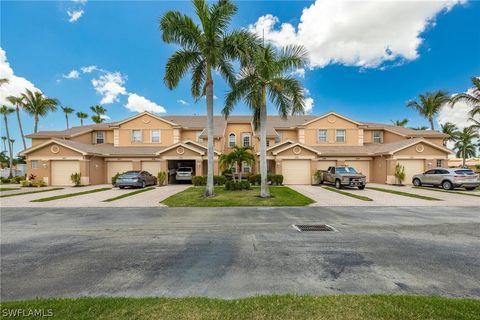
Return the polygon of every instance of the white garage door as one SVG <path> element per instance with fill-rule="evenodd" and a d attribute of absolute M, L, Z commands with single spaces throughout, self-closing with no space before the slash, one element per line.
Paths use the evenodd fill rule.
<path fill-rule="evenodd" d="M 346 161 L 346 163 L 347 165 L 352 167 L 357 170 L 357 172 L 361 173 L 366 176 L 367 183 L 370 179 L 370 161 L 353 160 L 351 161 Z"/>
<path fill-rule="evenodd" d="M 132 162 L 128 161 L 121 161 L 117 162 L 108 162 L 107 167 L 107 181 L 110 182 L 112 177 L 113 176 L 118 173 L 122 174 L 121 173 L 132 170 Z"/>
<path fill-rule="evenodd" d="M 73 185 L 71 178 L 71 174 L 80 172 L 80 168 L 79 161 L 68 161 L 64 160 L 64 161 L 57 160 L 55 161 L 51 161 L 51 185 L 68 186 Z"/>
<path fill-rule="evenodd" d="M 282 173 L 284 177 L 283 184 L 305 184 L 310 185 L 311 181 L 310 160 L 282 160 Z"/>
<path fill-rule="evenodd" d="M 160 170 L 160 162 L 158 161 L 142 161 L 142 170 L 146 171 L 150 173 L 155 176 L 157 176 L 157 175 Z"/>
<path fill-rule="evenodd" d="M 424 160 L 397 160 L 397 164 L 398 163 L 404 166 L 405 170 L 405 181 L 402 183 L 408 184 L 412 184 L 412 179 L 413 175 L 422 173 L 425 171 L 424 168 Z"/>
<path fill-rule="evenodd" d="M 334 160 L 322 160 L 317 162 L 317 170 L 326 170 L 331 166 L 336 166 L 336 161 Z"/>

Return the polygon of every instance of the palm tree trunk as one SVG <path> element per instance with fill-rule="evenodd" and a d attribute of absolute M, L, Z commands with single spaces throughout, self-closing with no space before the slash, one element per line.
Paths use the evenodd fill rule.
<path fill-rule="evenodd" d="M 269 190 L 267 182 L 267 162 L 266 147 L 267 149 L 266 142 L 266 135 L 267 113 L 265 99 L 265 89 L 263 89 L 263 99 L 260 112 L 260 166 L 261 182 L 261 186 L 260 197 L 267 198 L 271 196 Z"/>
<path fill-rule="evenodd" d="M 434 123 L 433 118 L 430 118 L 429 121 L 431 128 L 431 130 L 435 130 L 434 125 Z"/>
<path fill-rule="evenodd" d="M 35 115 L 34 118 L 34 133 L 37 133 L 38 129 L 39 116 L 37 115 Z"/>
<path fill-rule="evenodd" d="M 464 142 L 462 157 L 463 158 L 462 161 L 462 165 L 463 163 L 462 167 L 465 168 L 466 162 L 466 146 Z"/>
<path fill-rule="evenodd" d="M 2 139 L 3 141 L 4 152 L 8 151 L 7 150 L 6 145 L 6 140 Z"/>
<path fill-rule="evenodd" d="M 66 121 L 66 126 L 68 130 L 69 128 L 68 116 L 66 113 L 65 115 Z"/>
<path fill-rule="evenodd" d="M 83 119 L 81 117 L 80 122 L 81 120 L 81 126 L 83 126 Z"/>
<path fill-rule="evenodd" d="M 6 132 L 9 150 L 9 178 L 12 178 L 13 176 L 13 153 L 12 146 L 10 142 L 10 136 L 9 132 L 7 115 L 5 113 L 4 116 L 5 128 Z"/>
<path fill-rule="evenodd" d="M 214 168 L 214 133 L 213 129 L 214 123 L 213 119 L 214 115 L 213 88 L 213 83 L 210 65 L 207 68 L 206 92 L 207 114 L 207 137 L 208 141 L 207 162 L 207 181 L 206 188 L 204 193 L 205 197 L 210 197 L 214 195 L 214 182 L 213 178 Z"/>
<path fill-rule="evenodd" d="M 238 163 L 239 173 L 239 180 L 241 183 L 242 179 L 242 168 L 243 170 L 242 165 L 242 163 L 240 162 Z"/>
<path fill-rule="evenodd" d="M 21 121 L 20 113 L 20 109 L 17 104 L 16 111 L 17 117 L 19 128 L 21 135 L 24 149 L 26 149 L 26 142 L 23 130 L 23 127 Z"/>

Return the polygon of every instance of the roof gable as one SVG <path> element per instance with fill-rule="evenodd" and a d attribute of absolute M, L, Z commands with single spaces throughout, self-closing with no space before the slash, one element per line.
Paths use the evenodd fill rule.
<path fill-rule="evenodd" d="M 348 122 L 350 122 L 356 125 L 363 125 L 363 124 L 352 119 L 346 117 L 335 112 L 329 112 L 327 113 L 305 123 L 304 122 L 302 126 L 306 126 L 322 119 L 326 118 L 330 116 L 334 116 L 344 120 Z"/>
<path fill-rule="evenodd" d="M 143 112 L 128 118 L 116 123 L 116 126 L 120 126 L 121 125 L 132 121 L 141 117 L 144 117 L 148 120 L 149 117 L 159 120 L 168 124 L 172 126 L 178 126 L 177 124 L 167 120 L 154 114 L 147 111 Z M 149 122 L 145 122 L 143 123 L 147 123 Z"/>

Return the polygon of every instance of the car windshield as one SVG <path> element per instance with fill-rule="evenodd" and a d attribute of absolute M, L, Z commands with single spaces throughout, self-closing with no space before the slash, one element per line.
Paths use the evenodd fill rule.
<path fill-rule="evenodd" d="M 460 175 L 475 175 L 475 172 L 472 170 L 466 169 L 464 170 L 455 170 L 455 174 Z"/>
<path fill-rule="evenodd" d="M 176 171 L 181 172 L 191 172 L 192 170 L 192 168 L 188 167 L 181 167 Z"/>
<path fill-rule="evenodd" d="M 341 174 L 346 173 L 357 173 L 357 172 L 354 168 L 350 167 L 337 167 L 336 172 Z"/>
<path fill-rule="evenodd" d="M 124 173 L 123 172 L 122 176 L 138 176 L 140 172 L 138 171 L 128 171 Z"/>

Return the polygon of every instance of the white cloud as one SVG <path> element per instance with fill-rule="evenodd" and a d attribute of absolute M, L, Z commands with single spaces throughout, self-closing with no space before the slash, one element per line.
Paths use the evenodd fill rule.
<path fill-rule="evenodd" d="M 67 10 L 67 13 L 69 17 L 69 22 L 72 23 L 76 22 L 77 20 L 81 18 L 84 13 L 84 10 L 71 10 L 73 11 Z"/>
<path fill-rule="evenodd" d="M 77 70 L 73 70 L 68 73 L 69 74 L 63 75 L 63 78 L 70 79 L 78 79 L 80 74 Z"/>
<path fill-rule="evenodd" d="M 134 93 L 133 93 L 129 95 L 127 104 L 124 106 L 128 109 L 135 112 L 142 112 L 146 111 L 156 113 L 165 113 L 166 111 L 164 107 L 157 104 L 145 98 Z"/>
<path fill-rule="evenodd" d="M 291 75 L 296 76 L 300 78 L 304 78 L 305 76 L 305 70 L 304 68 L 301 68 L 297 69 L 291 73 Z"/>
<path fill-rule="evenodd" d="M 6 52 L 0 47 L 0 79 L 9 79 L 9 82 L 1 85 L 0 88 L 0 104 L 11 105 L 6 99 L 6 97 L 11 96 L 17 96 L 25 92 L 26 88 L 32 91 L 41 91 L 33 85 L 34 84 L 22 77 L 16 76 L 8 61 L 6 56 Z"/>
<path fill-rule="evenodd" d="M 80 70 L 84 73 L 90 73 L 94 71 L 98 70 L 98 67 L 94 65 L 90 65 L 92 66 L 86 66 L 81 68 Z"/>
<path fill-rule="evenodd" d="M 98 77 L 91 80 L 92 85 L 97 92 L 102 95 L 101 104 L 109 104 L 120 101 L 119 100 L 118 96 L 128 94 L 124 85 L 126 76 L 123 75 L 119 72 L 105 72 Z"/>
<path fill-rule="evenodd" d="M 89 1 L 87 0 L 72 0 L 72 2 L 82 4 L 83 5 L 87 3 Z"/>
<path fill-rule="evenodd" d="M 102 119 L 108 120 L 112 119 L 108 116 L 104 114 L 102 115 L 100 115 L 101 120 Z"/>
<path fill-rule="evenodd" d="M 190 104 L 186 101 L 182 99 L 178 99 L 180 100 L 177 100 L 177 102 L 183 105 L 188 105 Z"/>
<path fill-rule="evenodd" d="M 305 109 L 304 107 L 305 113 L 311 113 L 313 109 L 314 103 L 314 99 L 310 97 L 306 97 L 308 98 L 305 98 Z"/>
<path fill-rule="evenodd" d="M 463 102 L 457 102 L 452 106 L 448 103 L 443 106 L 438 114 L 437 121 L 440 125 L 449 122 L 453 123 L 460 129 L 467 127 L 472 125 L 472 122 L 468 119 L 471 118 L 469 114 L 473 107 L 472 105 L 467 104 Z M 469 89 L 466 93 L 472 94 L 473 89 Z M 480 121 L 480 116 L 477 115 L 475 118 L 476 120 Z"/>
<path fill-rule="evenodd" d="M 435 17 L 443 11 L 447 11 L 459 3 L 463 3 L 467 0 L 411 1 L 344 1 L 316 0 L 313 4 L 303 10 L 299 23 L 296 27 L 289 23 L 283 23 L 276 27 L 280 22 L 278 18 L 270 14 L 260 17 L 249 29 L 260 36 L 264 35 L 266 40 L 278 46 L 284 46 L 294 44 L 302 44 L 309 51 L 310 67 L 324 67 L 330 64 L 339 64 L 369 68 L 381 66 L 385 62 L 398 63 L 403 60 L 415 60 L 418 56 L 418 49 L 423 41 L 421 35 L 429 25 L 433 25 Z"/>

